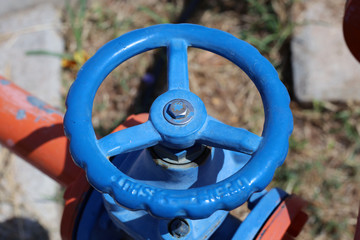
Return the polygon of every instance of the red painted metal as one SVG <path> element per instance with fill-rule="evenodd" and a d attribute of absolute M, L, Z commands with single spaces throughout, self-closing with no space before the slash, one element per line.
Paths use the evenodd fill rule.
<path fill-rule="evenodd" d="M 71 184 L 78 175 L 81 170 L 73 162 L 68 150 L 68 139 L 64 136 L 63 125 L 63 117 L 62 113 L 38 99 L 14 84 L 6 80 L 0 76 L 0 143 L 23 158 L 28 162 L 64 186 Z"/>
<path fill-rule="evenodd" d="M 72 183 L 74 184 L 69 185 L 64 194 L 64 199 L 65 203 L 61 223 L 61 229 L 60 229 L 62 240 L 71 240 L 73 235 L 74 230 L 76 227 L 76 222 L 77 218 L 81 212 L 83 204 L 86 204 L 86 197 L 91 187 L 86 179 L 85 172 L 82 170 L 77 179 Z"/>
<path fill-rule="evenodd" d="M 343 24 L 343 31 L 345 40 L 350 50 L 357 60 L 360 61 L 360 0 L 348 0 L 346 4 L 344 17 Z"/>
<path fill-rule="evenodd" d="M 300 232 L 306 222 L 308 218 L 307 214 L 301 210 L 308 204 L 303 200 L 295 195 L 291 195 L 284 200 L 277 208 L 273 213 L 259 232 L 258 237 L 257 235 L 256 240 L 274 240 L 279 239 L 286 240 L 290 240 L 296 237 Z"/>
<path fill-rule="evenodd" d="M 14 84 L 6 80 L 0 76 L 0 143 L 2 144 L 31 164 L 67 188 L 64 196 L 65 204 L 61 226 L 61 234 L 64 239 L 72 239 L 72 234 L 75 226 L 76 220 L 87 193 L 90 188 L 83 170 L 75 165 L 72 160 L 68 148 L 68 141 L 64 134 L 63 125 L 63 114 L 56 109 L 38 99 Z M 131 115 L 125 123 L 116 128 L 114 131 L 118 131 L 144 122 L 148 120 L 148 114 Z"/>
<path fill-rule="evenodd" d="M 347 0 L 345 8 L 344 18 L 343 25 L 343 31 L 345 40 L 350 50 L 356 59 L 360 62 L 360 0 Z M 360 209 L 359 207 L 358 217 L 355 235 L 354 240 L 360 240 Z"/>
<path fill-rule="evenodd" d="M 74 230 L 76 227 L 76 222 L 77 218 L 81 213 L 83 204 L 86 204 L 86 197 L 91 187 L 90 186 L 83 171 L 82 170 L 78 177 L 66 190 L 64 196 L 65 204 L 62 218 L 61 227 L 61 235 L 63 240 L 71 240 L 73 235 Z M 133 115 L 129 116 L 125 122 L 121 125 L 116 128 L 113 132 L 119 131 L 129 127 L 137 125 L 146 122 L 148 119 L 148 113 L 143 113 L 141 114 Z"/>
<path fill-rule="evenodd" d="M 61 184 L 67 187 L 64 196 L 65 204 L 61 226 L 61 234 L 64 239 L 72 239 L 72 236 L 78 214 L 81 210 L 81 206 L 85 201 L 86 195 L 90 188 L 83 170 L 77 167 L 73 162 L 70 154 L 68 150 L 68 141 L 64 134 L 63 127 L 63 114 L 54 108 L 38 99 L 14 84 L 6 80 L 0 76 L 0 143 L 2 144 L 31 164 Z M 148 114 L 131 115 L 125 123 L 116 128 L 114 131 L 118 131 L 144 122 L 148 120 Z"/>
<path fill-rule="evenodd" d="M 359 208 L 358 216 L 357 220 L 357 224 L 355 234 L 354 240 L 360 240 L 360 206 Z"/>

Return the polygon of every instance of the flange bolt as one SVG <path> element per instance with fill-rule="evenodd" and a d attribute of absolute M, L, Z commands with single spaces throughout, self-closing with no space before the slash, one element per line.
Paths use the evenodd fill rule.
<path fill-rule="evenodd" d="M 177 238 L 181 238 L 186 236 L 190 231 L 190 227 L 186 220 L 179 218 L 174 218 L 169 224 L 169 231 L 172 236 Z"/>

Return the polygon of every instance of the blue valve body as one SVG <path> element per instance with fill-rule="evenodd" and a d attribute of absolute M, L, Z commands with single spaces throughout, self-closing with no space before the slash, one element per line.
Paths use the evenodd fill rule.
<path fill-rule="evenodd" d="M 142 210 L 138 211 L 131 211 L 120 206 L 107 194 L 101 194 L 94 190 L 81 217 L 79 228 L 75 233 L 78 239 L 101 239 L 106 237 L 106 239 L 122 239 L 125 235 L 137 240 L 152 239 L 158 239 L 171 240 L 178 239 L 169 233 L 169 225 L 173 219 L 167 219 L 157 218 Z M 197 169 L 183 169 L 180 171 L 173 171 L 169 174 L 166 170 L 157 165 L 151 164 L 152 157 L 148 150 L 137 151 L 130 153 L 117 156 L 113 161 L 117 167 L 137 180 L 152 179 L 148 184 L 170 188 L 182 188 L 190 186 L 200 186 L 209 184 L 220 181 L 233 174 L 247 163 L 249 159 L 248 155 L 227 150 L 219 149 L 212 149 L 212 153 L 208 158 L 206 162 Z M 242 239 L 249 240 L 255 237 L 273 211 L 287 195 L 285 192 L 279 189 L 273 189 L 268 192 L 264 190 L 263 192 L 254 194 L 249 200 L 248 204 L 252 211 L 243 222 L 233 217 L 226 211 L 217 211 L 208 218 L 195 220 L 189 219 L 184 219 L 188 223 L 190 229 L 188 234 L 181 239 L 185 240 L 212 239 Z M 151 168 L 151 172 L 144 173 L 142 168 Z M 177 181 L 180 178 L 181 182 Z"/>

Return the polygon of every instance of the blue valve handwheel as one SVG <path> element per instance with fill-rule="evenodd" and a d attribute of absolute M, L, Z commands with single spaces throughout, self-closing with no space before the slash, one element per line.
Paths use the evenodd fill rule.
<path fill-rule="evenodd" d="M 195 219 L 208 217 L 217 210 L 231 210 L 243 204 L 253 192 L 262 190 L 270 183 L 275 171 L 284 161 L 288 150 L 288 140 L 293 128 L 292 115 L 289 106 L 290 100 L 287 90 L 279 79 L 276 71 L 270 63 L 251 45 L 225 32 L 192 24 L 165 24 L 148 27 L 130 32 L 104 45 L 81 69 L 76 80 L 69 91 L 67 99 L 67 110 L 64 121 L 65 131 L 70 141 L 70 150 L 74 160 L 79 166 L 85 169 L 90 184 L 101 192 L 110 194 L 119 204 L 133 210 L 145 210 L 156 216 L 167 218 L 184 217 Z M 149 120 L 142 124 L 109 135 L 101 139 L 97 140 L 91 121 L 93 102 L 97 89 L 109 73 L 121 63 L 138 54 L 159 47 L 167 47 L 168 57 L 168 91 L 157 98 L 152 105 Z M 109 161 L 108 157 L 153 146 L 159 143 L 174 148 L 186 148 L 192 146 L 195 142 L 250 154 L 251 158 L 247 164 L 235 174 L 224 180 L 212 185 L 184 190 L 165 189 L 152 186 L 131 178 L 120 171 Z M 187 47 L 201 48 L 223 56 L 238 66 L 251 78 L 261 95 L 265 114 L 264 128 L 261 137 L 244 129 L 228 126 L 207 115 L 206 109 L 201 99 L 189 91 L 187 63 Z M 176 99 L 181 99 L 192 106 L 191 120 L 184 124 L 174 124 L 166 120 L 164 108 L 167 104 Z"/>

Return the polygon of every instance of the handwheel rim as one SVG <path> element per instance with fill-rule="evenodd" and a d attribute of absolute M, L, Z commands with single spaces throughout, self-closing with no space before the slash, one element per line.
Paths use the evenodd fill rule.
<path fill-rule="evenodd" d="M 89 182 L 99 191 L 110 194 L 119 204 L 134 210 L 145 210 L 156 216 L 170 218 L 181 216 L 195 219 L 207 217 L 217 210 L 231 210 L 243 204 L 253 192 L 262 190 L 269 184 L 277 167 L 282 164 L 286 156 L 288 148 L 288 139 L 292 131 L 292 115 L 289 107 L 290 99 L 286 89 L 279 79 L 276 71 L 273 67 L 255 48 L 227 33 L 217 30 L 190 24 L 164 24 L 137 30 L 124 35 L 110 42 L 103 47 L 83 66 L 69 92 L 67 100 L 67 110 L 64 121 L 65 131 L 70 140 L 70 150 L 75 161 L 79 166 L 85 169 Z M 216 184 L 187 190 L 171 190 L 154 187 L 137 181 L 125 175 L 109 162 L 99 147 L 91 121 L 92 105 L 97 90 L 104 79 L 113 69 L 123 62 L 136 55 L 149 50 L 166 46 L 169 40 L 169 36 L 186 40 L 189 46 L 199 48 L 213 52 L 228 59 L 242 69 L 252 80 L 260 93 L 264 106 L 265 120 L 261 143 L 249 162 L 245 166 L 232 176 Z M 124 185 L 132 187 L 125 190 Z M 154 120 L 154 116 L 150 114 L 150 118 Z"/>

